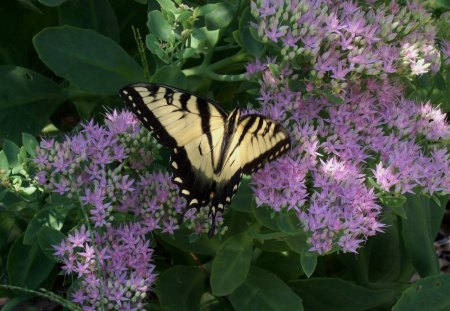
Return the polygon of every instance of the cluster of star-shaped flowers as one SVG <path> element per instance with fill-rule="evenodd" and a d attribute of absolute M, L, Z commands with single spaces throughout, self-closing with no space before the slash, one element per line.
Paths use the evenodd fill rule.
<path fill-rule="evenodd" d="M 374 7 L 360 7 L 353 1 L 301 0 L 257 0 L 251 2 L 252 12 L 258 21 L 253 26 L 257 29 L 258 35 L 264 42 L 270 42 L 279 47 L 280 59 L 296 64 L 296 68 L 307 69 L 306 76 L 318 86 L 329 86 L 335 93 L 339 93 L 346 85 L 347 81 L 359 80 L 361 75 L 378 76 L 399 72 L 405 76 L 416 76 L 431 70 L 438 71 L 440 64 L 440 54 L 434 43 L 436 31 L 430 22 L 431 15 L 423 9 L 417 1 L 409 2 L 403 7 L 394 1 L 387 5 L 378 5 Z"/>
<path fill-rule="evenodd" d="M 152 262 L 153 249 L 149 246 L 149 241 L 146 237 L 147 229 L 136 223 L 127 223 L 117 227 L 109 226 L 103 233 L 95 232 L 94 242 L 84 225 L 70 233 L 59 245 L 54 246 L 55 255 L 63 264 L 62 268 L 66 275 L 76 274 L 79 281 L 72 292 L 71 297 L 73 301 L 81 306 L 85 310 L 99 310 L 103 304 L 104 310 L 142 310 L 145 305 L 145 300 L 148 291 L 152 289 L 156 276 Z"/>
<path fill-rule="evenodd" d="M 409 193 L 450 194 L 450 166 L 449 153 L 442 142 L 450 138 L 450 129 L 443 111 L 427 102 L 419 103 L 404 97 L 404 88 L 391 74 L 361 75 L 355 81 L 348 81 L 337 97 L 325 93 L 311 80 L 300 78 L 304 74 L 298 70 L 294 59 L 282 60 L 282 55 L 271 56 L 247 65 L 248 79 L 258 80 L 263 113 L 284 124 L 291 134 L 293 147 L 288 155 L 269 165 L 254 175 L 253 185 L 258 205 L 266 204 L 276 211 L 294 210 L 309 236 L 310 250 L 325 253 L 335 250 L 355 252 L 368 237 L 382 230 L 383 226 L 379 221 L 381 210 L 377 196 L 387 194 L 399 196 Z M 394 74 L 403 74 L 399 66 Z M 293 81 L 299 90 L 292 90 Z M 271 1 L 281 5 L 282 1 Z M 282 47 L 281 41 L 276 42 Z"/>
<path fill-rule="evenodd" d="M 154 172 L 154 158 L 159 154 L 157 145 L 147 130 L 142 128 L 133 114 L 125 111 L 119 112 L 107 113 L 104 126 L 96 124 L 92 121 L 82 124 L 82 130 L 77 134 L 65 137 L 60 143 L 54 139 L 43 139 L 37 149 L 37 154 L 34 160 L 37 170 L 37 180 L 46 190 L 77 199 L 89 211 L 90 221 L 98 228 L 107 226 L 114 221 L 114 213 L 120 212 L 133 214 L 149 232 L 155 230 L 172 234 L 179 228 L 178 221 L 186 203 L 178 194 L 178 189 L 168 173 Z M 207 232 L 212 224 L 205 213 L 196 214 L 192 211 L 184 217 L 192 228 L 198 233 Z"/>

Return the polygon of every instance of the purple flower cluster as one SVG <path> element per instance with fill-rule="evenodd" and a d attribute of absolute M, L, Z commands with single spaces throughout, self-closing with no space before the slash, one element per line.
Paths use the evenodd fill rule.
<path fill-rule="evenodd" d="M 272 163 L 253 176 L 253 186 L 259 205 L 266 204 L 278 211 L 284 209 L 296 211 L 299 220 L 309 236 L 310 250 L 321 254 L 337 250 L 354 253 L 368 237 L 382 230 L 383 226 L 379 221 L 381 210 L 377 197 L 387 193 L 397 196 L 407 193 L 450 194 L 450 163 L 448 150 L 442 142 L 450 138 L 450 127 L 443 112 L 428 102 L 418 103 L 403 96 L 404 88 L 394 75 L 421 74 L 413 67 L 421 62 L 428 69 L 437 70 L 440 61 L 434 45 L 434 30 L 429 22 L 430 16 L 415 1 L 402 8 L 394 2 L 375 10 L 356 6 L 353 2 L 260 0 L 252 2 L 252 10 L 259 23 L 255 25 L 262 39 L 280 46 L 264 58 L 247 65 L 248 79 L 258 80 L 262 112 L 283 123 L 290 130 L 293 147 L 287 156 Z M 314 67 L 299 67 L 298 60 L 309 56 Z M 290 86 L 294 80 L 304 87 L 295 92 Z M 337 97 L 324 90 L 332 90 Z"/>
<path fill-rule="evenodd" d="M 153 279 L 150 262 L 152 250 L 144 236 L 152 232 L 173 234 L 179 227 L 178 221 L 187 202 L 178 195 L 178 187 L 172 182 L 169 174 L 154 171 L 154 161 L 159 155 L 158 146 L 146 129 L 140 127 L 139 122 L 131 112 L 113 112 L 106 114 L 105 125 L 101 126 L 91 121 L 82 125 L 80 132 L 59 142 L 54 139 L 43 139 L 37 148 L 34 162 L 37 170 L 36 180 L 45 190 L 67 196 L 79 204 L 88 214 L 96 239 L 92 242 L 88 237 L 84 227 L 70 235 L 57 249 L 57 253 L 64 261 L 63 269 L 67 274 L 76 273 L 83 285 L 74 297 L 74 301 L 86 307 L 92 306 L 92 310 L 96 309 L 100 293 L 98 287 L 102 286 L 105 295 L 103 299 L 125 310 L 142 309 L 137 307 L 145 296 L 145 289 L 150 289 Z M 212 226 L 207 207 L 197 212 L 190 210 L 184 217 L 184 226 L 196 234 L 208 232 Z M 220 236 L 226 233 L 227 228 L 219 214 L 216 220 Z M 103 279 L 98 279 L 96 261 L 100 263 Z"/>
<path fill-rule="evenodd" d="M 431 16 L 416 1 L 401 7 L 393 0 L 389 5 L 379 5 L 376 9 L 359 7 L 353 1 L 281 0 L 252 0 L 252 12 L 259 22 L 254 25 L 260 38 L 265 42 L 275 43 L 279 48 L 278 53 L 283 60 L 295 63 L 306 60 L 307 79 L 318 86 L 330 86 L 335 93 L 346 87 L 345 81 L 357 81 L 363 75 L 382 77 L 395 72 L 400 72 L 404 75 L 418 75 L 432 70 L 437 71 L 440 65 L 439 50 L 434 47 L 435 29 L 430 22 Z"/>
<path fill-rule="evenodd" d="M 151 289 L 156 277 L 152 260 L 153 249 L 149 245 L 149 241 L 145 235 L 147 230 L 138 224 L 129 223 L 115 227 L 109 226 L 104 233 L 97 233 L 93 242 L 84 225 L 79 229 L 73 231 L 59 246 L 54 246 L 55 256 L 63 262 L 63 269 L 66 274 L 77 274 L 80 283 L 72 293 L 72 300 L 83 307 L 83 310 L 99 310 L 102 300 L 107 310 L 142 310 L 147 293 Z M 100 279 L 98 267 L 100 268 Z"/>
<path fill-rule="evenodd" d="M 165 174 L 158 172 L 151 172 L 154 158 L 158 156 L 158 146 L 146 129 L 140 127 L 139 123 L 131 112 L 113 112 L 106 115 L 105 126 L 96 125 L 91 121 L 82 125 L 82 130 L 77 134 L 65 138 L 63 142 L 58 142 L 53 139 L 44 139 L 38 148 L 35 163 L 38 170 L 37 175 L 37 180 L 46 190 L 80 200 L 83 206 L 88 207 L 91 223 L 100 228 L 109 226 L 114 219 L 114 212 L 124 212 L 139 216 L 139 220 L 148 231 L 159 230 L 163 232 L 173 233 L 178 227 L 178 218 L 182 213 L 186 202 L 177 194 L 178 188 L 172 182 L 169 174 Z M 186 217 L 187 223 L 191 221 L 200 222 L 202 226 L 194 225 L 198 232 L 208 232 L 210 224 L 203 213 L 188 213 Z"/>

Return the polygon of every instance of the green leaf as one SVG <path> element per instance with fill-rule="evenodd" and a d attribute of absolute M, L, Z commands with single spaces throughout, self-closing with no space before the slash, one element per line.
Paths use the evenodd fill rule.
<path fill-rule="evenodd" d="M 20 295 L 22 296 L 15 297 L 9 300 L 7 300 L 7 303 L 3 305 L 1 310 L 4 311 L 16 311 L 22 309 L 23 303 L 27 301 L 32 300 L 33 297 L 30 295 Z M 28 310 L 27 308 L 27 311 L 36 311 L 34 310 Z M 4 296 L 2 297 L 6 297 L 8 296 Z"/>
<path fill-rule="evenodd" d="M 446 81 L 445 80 L 440 72 L 437 72 L 434 77 L 434 81 L 435 85 L 436 86 L 438 90 L 443 91 L 447 89 Z"/>
<path fill-rule="evenodd" d="M 11 168 L 13 168 L 19 165 L 18 157 L 20 150 L 19 146 L 18 146 L 13 142 L 5 138 L 3 146 L 3 150 L 7 158 L 9 164 Z"/>
<path fill-rule="evenodd" d="M 301 261 L 301 266 L 305 274 L 308 278 L 313 274 L 316 268 L 317 264 L 317 253 L 309 252 L 308 252 L 305 247 L 303 251 L 301 254 L 301 258 L 300 263 Z"/>
<path fill-rule="evenodd" d="M 226 27 L 230 24 L 233 19 L 235 15 L 235 8 L 230 5 L 226 2 L 221 3 L 207 4 L 199 8 L 199 12 L 201 16 L 205 16 L 206 22 L 206 26 L 208 30 L 215 30 L 222 29 Z"/>
<path fill-rule="evenodd" d="M 364 274 L 363 276 L 356 278 L 359 282 L 366 280 L 370 280 L 371 282 L 398 283 L 405 283 L 409 281 L 413 273 L 415 272 L 408 255 L 404 247 L 401 238 L 401 231 L 400 218 L 392 213 L 386 213 L 382 216 L 383 222 L 386 226 L 383 230 L 384 232 L 376 235 L 369 238 L 367 242 L 357 255 L 352 254 L 340 255 L 341 260 L 345 256 L 348 260 L 347 264 L 353 275 Z"/>
<path fill-rule="evenodd" d="M 433 244 L 436 235 L 444 212 L 443 208 L 438 207 L 434 201 L 421 195 L 408 195 L 405 209 L 407 218 L 402 220 L 402 236 L 404 244 L 414 266 L 422 277 L 439 273 L 439 267 Z"/>
<path fill-rule="evenodd" d="M 33 157 L 37 156 L 36 155 L 36 147 L 38 146 L 38 142 L 36 138 L 32 135 L 27 133 L 22 133 L 22 141 L 23 145 L 27 152 L 27 153 Z"/>
<path fill-rule="evenodd" d="M 18 223 L 18 218 L 15 217 L 13 213 L 5 212 L 0 212 L 0 251 L 7 245 L 13 241 L 20 233 L 21 235 L 21 230 Z"/>
<path fill-rule="evenodd" d="M 396 296 L 396 291 L 391 289 L 374 290 L 359 286 L 354 283 L 336 278 L 313 278 L 309 279 L 292 281 L 288 283 L 294 292 L 302 298 L 305 310 L 324 311 L 352 311 L 375 310 L 388 310 L 388 307 Z"/>
<path fill-rule="evenodd" d="M 169 0 L 157 0 L 157 1 L 160 5 L 162 9 L 173 13 L 176 13 L 177 11 L 176 7 L 173 1 Z"/>
<path fill-rule="evenodd" d="M 284 281 L 298 279 L 303 273 L 300 265 L 298 264 L 300 260 L 300 255 L 294 252 L 290 251 L 285 251 L 276 253 L 264 252 L 255 260 L 254 265 L 269 271 L 275 274 Z"/>
<path fill-rule="evenodd" d="M 54 261 L 55 259 L 53 245 L 59 245 L 64 238 L 65 240 L 65 235 L 58 230 L 55 229 L 51 227 L 50 227 L 45 226 L 41 228 L 37 234 L 38 239 L 38 243 L 41 250 L 49 259 Z"/>
<path fill-rule="evenodd" d="M 302 233 L 294 236 L 289 236 L 286 240 L 286 244 L 295 252 L 302 255 L 304 248 L 305 250 L 307 246 L 308 247 L 307 241 L 307 237 L 305 232 Z"/>
<path fill-rule="evenodd" d="M 159 236 L 167 243 L 181 250 L 189 253 L 190 252 L 197 254 L 204 255 L 214 255 L 219 247 L 220 243 L 217 237 L 209 239 L 205 234 L 199 236 L 198 240 L 192 243 L 189 241 L 190 231 L 185 229 L 175 230 L 175 232 L 173 235 L 169 234 L 160 234 Z"/>
<path fill-rule="evenodd" d="M 29 246 L 23 245 L 23 236 L 15 240 L 8 255 L 7 262 L 7 270 L 10 284 L 13 285 L 26 287 L 30 289 L 37 289 L 48 277 L 54 266 L 54 262 L 48 259 L 41 251 L 37 243 Z"/>
<path fill-rule="evenodd" d="M 424 310 L 429 311 L 443 311 L 450 310 L 450 275 L 437 275 L 424 278 L 417 281 L 402 293 L 402 295 L 392 309 L 394 311 L 420 311 Z"/>
<path fill-rule="evenodd" d="M 155 10 L 148 13 L 148 17 L 147 26 L 150 32 L 151 33 L 161 40 L 173 44 L 175 41 L 176 37 L 174 32 L 171 26 L 160 11 Z"/>
<path fill-rule="evenodd" d="M 200 309 L 198 310 L 205 311 L 233 311 L 233 309 L 230 303 L 226 298 L 222 297 L 217 297 L 208 292 L 207 292 L 202 295 L 200 303 Z"/>
<path fill-rule="evenodd" d="M 109 1 L 107 0 L 67 0 L 63 5 L 58 8 L 59 24 L 61 25 L 68 25 L 80 28 L 91 29 L 112 39 L 117 42 L 119 42 L 119 28 L 117 19 L 114 11 Z"/>
<path fill-rule="evenodd" d="M 444 8 L 450 9 L 450 0 L 436 0 L 436 3 L 443 7 Z"/>
<path fill-rule="evenodd" d="M 49 7 L 57 7 L 61 5 L 62 4 L 68 0 L 37 0 L 44 5 L 48 6 Z"/>
<path fill-rule="evenodd" d="M 247 7 L 242 14 L 242 16 L 239 22 L 239 29 L 240 33 L 241 43 L 244 49 L 257 58 L 259 58 L 263 55 L 264 51 L 264 45 L 255 38 L 252 33 L 253 28 L 251 27 L 250 22 L 255 22 L 255 18 L 253 16 L 249 7 Z"/>
<path fill-rule="evenodd" d="M 166 53 L 160 46 L 159 41 L 154 34 L 148 34 L 146 37 L 146 45 L 152 54 L 154 54 L 162 61 L 167 64 L 171 63 L 171 59 Z"/>
<path fill-rule="evenodd" d="M 68 80 L 81 88 L 94 94 L 103 95 L 116 94 L 119 89 L 125 85 L 134 82 L 144 80 L 144 74 L 143 70 L 122 48 L 109 38 L 90 30 L 76 28 L 69 26 L 63 26 L 61 27 L 52 27 L 44 29 L 33 38 L 33 42 L 41 60 L 58 75 Z"/>
<path fill-rule="evenodd" d="M 0 154 L 0 175 L 5 174 L 9 169 L 9 163 L 6 155 L 3 149 L 2 151 L 1 149 Z"/>
<path fill-rule="evenodd" d="M 48 227 L 56 229 L 58 231 L 62 228 L 67 212 L 67 208 L 59 209 L 55 207 L 46 207 L 39 210 L 39 211 L 28 224 L 27 228 L 25 232 L 23 243 L 27 245 L 30 245 L 36 242 L 36 236 L 39 231 L 44 227 Z"/>
<path fill-rule="evenodd" d="M 274 211 L 269 207 L 267 205 L 263 205 L 258 207 L 256 205 L 252 205 L 252 210 L 253 214 L 259 223 L 268 228 L 274 231 L 279 231 L 276 216 L 273 216 Z"/>
<path fill-rule="evenodd" d="M 299 220 L 295 213 L 291 212 L 282 212 L 278 214 L 277 222 L 278 230 L 285 233 L 295 235 L 303 232 L 305 231 L 301 228 Z"/>
<path fill-rule="evenodd" d="M 199 268 L 187 266 L 175 266 L 158 275 L 158 280 L 155 291 L 159 299 L 159 302 L 163 310 L 172 311 L 170 310 L 178 311 L 199 310 L 200 299 L 205 290 L 205 285 L 206 275 Z"/>
<path fill-rule="evenodd" d="M 211 284 L 212 293 L 217 296 L 224 296 L 229 294 L 232 292 L 245 281 L 249 270 L 252 257 L 252 238 L 245 232 L 228 239 L 221 245 L 216 254 L 213 261 L 210 280 Z"/>
<path fill-rule="evenodd" d="M 160 68 L 152 77 L 152 83 L 159 83 L 177 87 L 181 89 L 187 89 L 187 79 L 183 72 L 177 67 L 172 65 L 168 65 Z"/>
<path fill-rule="evenodd" d="M 230 208 L 241 212 L 250 213 L 253 205 L 255 204 L 253 198 L 253 193 L 250 186 L 250 179 L 246 178 L 242 178 L 241 184 L 237 192 L 235 197 L 232 201 Z"/>
<path fill-rule="evenodd" d="M 205 27 L 201 27 L 203 28 L 194 28 L 192 32 L 191 41 L 191 47 L 200 50 L 204 50 L 205 48 L 210 49 L 214 47 L 217 43 L 219 38 L 219 34 L 220 30 L 209 30 Z"/>
<path fill-rule="evenodd" d="M 49 79 L 31 70 L 19 67 L 11 66 L 0 66 L 0 137 L 5 137 L 17 143 L 21 143 L 21 137 L 23 131 L 34 135 L 38 134 L 48 121 L 50 116 L 60 103 L 64 101 L 64 96 L 58 85 Z"/>
<path fill-rule="evenodd" d="M 256 267 L 252 267 L 245 282 L 232 293 L 229 298 L 233 306 L 236 311 L 252 311 L 269 310 L 274 311 L 278 310 L 283 311 L 299 311 L 303 310 L 302 300 L 281 280 L 275 275 L 265 270 Z"/>

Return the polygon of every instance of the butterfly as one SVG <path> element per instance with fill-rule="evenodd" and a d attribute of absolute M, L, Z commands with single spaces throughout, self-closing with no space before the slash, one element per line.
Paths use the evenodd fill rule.
<path fill-rule="evenodd" d="M 279 157 L 290 149 L 289 135 L 283 126 L 269 118 L 258 114 L 243 115 L 238 108 L 228 114 L 216 102 L 173 87 L 157 84 L 137 83 L 125 86 L 119 92 L 127 107 L 133 112 L 146 128 L 152 132 L 152 136 L 162 145 L 171 149 L 170 165 L 173 171 L 173 182 L 178 185 L 180 195 L 184 197 L 187 203 L 181 219 L 187 211 L 193 208 L 199 209 L 204 206 L 208 206 L 212 224 L 209 236 L 214 235 L 216 214 L 224 211 L 225 206 L 229 204 L 240 184 L 243 174 L 250 174 L 261 168 L 265 162 Z"/>

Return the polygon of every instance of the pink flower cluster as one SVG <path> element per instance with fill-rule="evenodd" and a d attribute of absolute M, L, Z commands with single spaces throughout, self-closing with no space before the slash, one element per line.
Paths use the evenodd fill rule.
<path fill-rule="evenodd" d="M 382 230 L 383 226 L 380 222 L 381 206 L 377 197 L 386 193 L 397 196 L 407 193 L 450 194 L 450 163 L 448 151 L 443 141 L 450 139 L 450 127 L 443 112 L 428 102 L 420 103 L 404 98 L 404 88 L 395 75 L 414 75 L 439 68 L 439 53 L 434 44 L 434 30 L 430 22 L 430 15 L 414 1 L 401 8 L 395 1 L 378 9 L 359 7 L 352 1 L 260 0 L 252 2 L 252 11 L 257 19 L 256 27 L 261 40 L 275 44 L 265 57 L 247 65 L 248 79 L 256 80 L 260 86 L 262 112 L 281 122 L 290 130 L 293 147 L 288 155 L 269 165 L 253 176 L 253 186 L 259 205 L 267 204 L 276 211 L 295 210 L 300 222 L 309 236 L 310 250 L 323 254 L 333 251 L 355 252 L 368 237 Z M 301 62 L 309 58 L 313 66 Z"/>
<path fill-rule="evenodd" d="M 107 114 L 104 127 L 91 121 L 82 125 L 82 130 L 77 134 L 65 137 L 61 142 L 51 139 L 43 139 L 37 149 L 34 161 L 37 172 L 36 180 L 45 190 L 66 196 L 86 211 L 93 226 L 94 242 L 88 235 L 84 227 L 71 233 L 56 249 L 56 253 L 64 262 L 63 270 L 68 274 L 76 273 L 82 285 L 72 298 L 87 310 L 97 310 L 100 299 L 122 310 L 141 310 L 146 291 L 150 289 L 155 277 L 152 273 L 151 256 L 153 251 L 146 236 L 150 233 L 164 233 L 173 234 L 179 227 L 179 220 L 187 203 L 178 194 L 178 187 L 172 182 L 169 174 L 152 170 L 155 158 L 159 156 L 158 147 L 147 130 L 141 128 L 138 121 L 131 112 L 113 112 Z M 190 210 L 184 217 L 184 225 L 195 234 L 208 232 L 212 224 L 206 208 L 197 212 Z M 227 228 L 218 214 L 219 234 L 223 235 Z"/>
<path fill-rule="evenodd" d="M 416 2 L 410 2 L 401 7 L 394 0 L 388 5 L 377 5 L 376 9 L 358 6 L 354 1 L 282 0 L 252 0 L 252 12 L 259 22 L 254 25 L 262 41 L 274 43 L 278 48 L 277 53 L 282 60 L 290 62 L 304 74 L 307 79 L 322 87 L 331 87 L 336 93 L 346 86 L 345 81 L 357 81 L 363 75 L 383 77 L 396 72 L 406 75 L 418 75 L 432 70 L 437 71 L 440 65 L 439 49 L 435 48 L 434 41 L 436 31 L 430 22 L 431 16 Z"/>
<path fill-rule="evenodd" d="M 63 261 L 63 268 L 66 274 L 77 274 L 79 282 L 72 293 L 72 300 L 83 307 L 83 310 L 99 310 L 102 302 L 107 310 L 141 310 L 144 306 L 147 292 L 151 290 L 156 277 L 152 260 L 153 251 L 145 235 L 147 230 L 137 224 L 130 223 L 114 227 L 108 227 L 106 231 L 102 233 L 96 232 L 94 241 L 92 241 L 84 225 L 79 229 L 75 230 L 59 245 L 54 247 L 56 257 Z"/>

